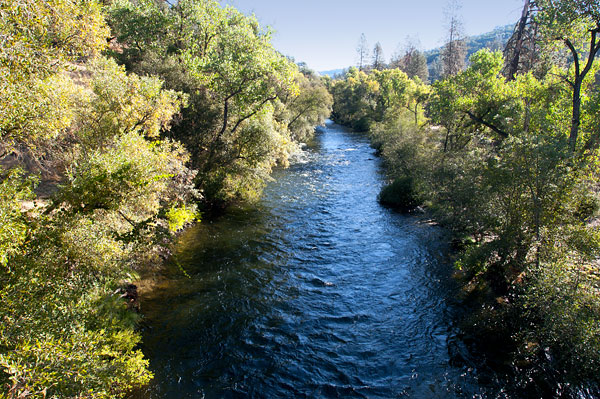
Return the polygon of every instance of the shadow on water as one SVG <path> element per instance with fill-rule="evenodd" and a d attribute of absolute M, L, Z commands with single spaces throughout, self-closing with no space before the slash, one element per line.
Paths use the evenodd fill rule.
<path fill-rule="evenodd" d="M 450 277 L 453 268 L 447 259 L 447 240 L 442 230 L 420 222 L 418 218 L 400 215 L 378 205 L 376 197 L 383 183 L 380 164 L 366 138 L 330 123 L 318 133 L 315 143 L 300 154 L 290 168 L 276 171 L 260 204 L 250 209 L 235 208 L 216 220 L 203 223 L 183 233 L 175 250 L 174 259 L 156 279 L 153 288 L 142 293 L 142 309 L 145 316 L 144 349 L 156 378 L 139 397 L 150 398 L 253 397 L 260 398 L 386 398 L 399 397 L 432 398 L 475 397 L 483 393 L 474 370 L 448 354 L 462 351 L 453 323 L 459 311 L 455 299 L 457 288 Z"/>

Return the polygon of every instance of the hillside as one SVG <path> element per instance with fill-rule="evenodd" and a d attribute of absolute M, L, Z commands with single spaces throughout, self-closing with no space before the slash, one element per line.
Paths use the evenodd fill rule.
<path fill-rule="evenodd" d="M 496 27 L 493 31 L 474 36 L 467 37 L 467 59 L 473 54 L 484 48 L 489 48 L 493 50 L 503 49 L 513 32 L 514 26 L 512 23 L 501 27 Z M 438 61 L 442 47 L 440 47 L 430 50 L 424 52 L 427 59 L 430 80 L 433 81 L 439 79 L 440 71 Z"/>
<path fill-rule="evenodd" d="M 337 75 L 342 75 L 345 71 L 347 69 L 332 69 L 334 70 L 321 71 L 317 72 L 322 76 L 329 76 L 333 78 L 334 77 Z"/>

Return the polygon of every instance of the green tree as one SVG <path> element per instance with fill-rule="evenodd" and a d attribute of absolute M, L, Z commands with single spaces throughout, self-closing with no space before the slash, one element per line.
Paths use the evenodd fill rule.
<path fill-rule="evenodd" d="M 128 310 L 118 288 L 131 279 L 137 266 L 149 259 L 169 234 L 169 210 L 180 208 L 193 209 L 193 173 L 185 167 L 189 155 L 176 143 L 156 140 L 156 131 L 178 111 L 179 97 L 175 92 L 160 92 L 161 81 L 126 74 L 111 61 L 99 60 L 90 67 L 90 82 L 78 82 L 85 92 L 73 133 L 68 139 L 77 143 L 65 148 L 66 171 L 63 184 L 47 206 L 23 211 L 21 200 L 32 196 L 27 181 L 18 180 L 18 173 L 3 179 L 7 197 L 0 198 L 0 206 L 8 211 L 10 224 L 3 225 L 3 237 L 10 237 L 12 244 L 2 247 L 4 267 L 0 271 L 0 316 L 3 320 L 0 330 L 0 383 L 7 388 L 9 397 L 34 396 L 109 398 L 122 397 L 131 388 L 145 384 L 151 377 L 141 351 L 136 347 L 140 337 L 135 331 L 137 315 Z M 187 222 L 195 218 L 194 212 L 187 214 Z"/>
<path fill-rule="evenodd" d="M 18 143 L 30 143 L 38 138 L 54 137 L 68 125 L 72 115 L 69 115 L 71 90 L 64 78 L 56 75 L 65 67 L 67 62 L 92 55 L 105 48 L 108 31 L 101 13 L 101 6 L 97 1 L 89 0 L 78 2 L 70 0 L 54 0 L 42 2 L 27 0 L 8 0 L 0 4 L 0 33 L 2 37 L 0 53 L 0 136 L 2 147 L 0 154 L 10 152 Z"/>
<path fill-rule="evenodd" d="M 16 152 L 50 167 L 62 182 L 52 199 L 41 200 L 35 196 L 33 170 L 9 169 L 0 174 L 0 379 L 0 397 L 71 397 L 110 398 L 123 397 L 130 389 L 147 383 L 151 376 L 147 363 L 137 345 L 141 337 L 135 330 L 138 316 L 127 307 L 121 287 L 135 277 L 135 268 L 152 258 L 170 235 L 169 227 L 176 228 L 196 218 L 192 202 L 197 195 L 192 184 L 194 173 L 186 167 L 189 157 L 181 145 L 170 140 L 158 140 L 159 131 L 166 130 L 185 101 L 185 95 L 163 89 L 163 82 L 156 78 L 128 74 L 113 62 L 96 56 L 105 47 L 108 34 L 98 3 L 91 1 L 9 1 L 0 5 L 0 35 L 7 46 L 0 47 L 1 98 L 0 103 L 0 159 Z"/>
<path fill-rule="evenodd" d="M 350 126 L 360 131 L 367 131 L 371 123 L 376 112 L 377 102 L 377 93 L 379 89 L 378 84 L 365 73 L 355 68 L 350 68 L 344 80 L 335 81 L 331 89 L 334 101 L 332 117 L 339 123 Z"/>
<path fill-rule="evenodd" d="M 411 78 L 418 76 L 422 82 L 427 82 L 429 73 L 428 71 L 427 60 L 425 56 L 418 48 L 418 41 L 408 37 L 403 50 L 397 53 L 393 58 L 390 64 L 391 67 L 398 68 L 407 74 Z"/>
<path fill-rule="evenodd" d="M 544 37 L 552 41 L 562 43 L 568 50 L 572 58 L 572 67 L 569 73 L 568 82 L 572 89 L 572 110 L 571 125 L 569 135 L 569 141 L 570 149 L 574 152 L 577 146 L 581 121 L 582 87 L 586 78 L 593 75 L 594 62 L 600 47 L 600 10 L 596 3 L 585 0 L 579 0 L 555 2 L 543 0 L 536 0 L 539 10 L 535 17 L 542 30 Z"/>
<path fill-rule="evenodd" d="M 181 121 L 171 129 L 171 135 L 183 142 L 192 154 L 192 163 L 198 170 L 197 185 L 204 193 L 206 200 L 218 205 L 240 198 L 257 196 L 266 175 L 272 166 L 286 156 L 286 143 L 290 143 L 285 127 L 279 132 L 273 120 L 274 105 L 279 98 L 299 94 L 295 79 L 297 67 L 275 50 L 270 43 L 271 32 L 260 27 L 255 17 L 248 17 L 231 7 L 222 8 L 216 1 L 185 0 L 167 8 L 148 2 L 137 4 L 126 1 L 115 3 L 111 9 L 111 22 L 117 34 L 117 40 L 131 50 L 120 55 L 120 59 L 133 70 L 162 76 L 168 87 L 189 93 L 189 107 L 184 110 Z M 139 19 L 153 28 L 148 33 L 138 30 L 134 24 Z"/>
<path fill-rule="evenodd" d="M 302 71 L 297 73 L 296 82 L 299 88 L 299 95 L 290 94 L 280 99 L 281 103 L 275 115 L 276 120 L 281 120 L 289 131 L 292 139 L 297 142 L 303 142 L 312 136 L 315 126 L 322 125 L 327 117 L 331 114 L 333 100 L 331 95 L 320 78 L 313 72 L 302 68 Z"/>
<path fill-rule="evenodd" d="M 351 69 L 345 80 L 333 82 L 331 89 L 334 98 L 333 117 L 342 123 L 356 126 L 361 120 L 369 132 L 373 146 L 383 155 L 390 182 L 381 192 L 380 202 L 407 210 L 422 204 L 465 244 L 456 265 L 465 282 L 464 292 L 482 295 L 487 306 L 473 317 L 477 324 L 469 331 L 485 340 L 495 336 L 504 343 L 503 349 L 515 364 L 539 364 L 552 358 L 553 384 L 586 384 L 597 381 L 600 347 L 597 258 L 600 254 L 600 237 L 595 226 L 598 215 L 598 175 L 597 132 L 599 103 L 597 89 L 588 77 L 581 85 L 580 151 L 573 153 L 568 133 L 572 127 L 573 84 L 565 84 L 565 77 L 573 79 L 575 66 L 566 69 L 563 62 L 543 67 L 550 73 L 517 71 L 511 80 L 501 74 L 505 63 L 501 53 L 482 50 L 472 56 L 467 69 L 428 87 L 398 71 L 373 71 L 370 76 Z M 532 368 L 526 368 L 527 379 L 518 384 L 528 387 L 548 378 Z M 590 31 L 582 28 L 586 40 L 591 36 Z M 426 115 L 419 115 L 425 101 Z M 413 106 L 417 121 L 412 120 Z"/>

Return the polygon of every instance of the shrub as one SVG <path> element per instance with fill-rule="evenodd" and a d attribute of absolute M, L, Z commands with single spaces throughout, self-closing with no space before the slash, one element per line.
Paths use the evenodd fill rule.
<path fill-rule="evenodd" d="M 414 181 L 412 177 L 402 177 L 395 179 L 391 184 L 384 186 L 378 197 L 379 202 L 384 205 L 392 207 L 404 211 L 409 211 L 415 208 L 421 204 L 421 202 L 415 190 Z"/>

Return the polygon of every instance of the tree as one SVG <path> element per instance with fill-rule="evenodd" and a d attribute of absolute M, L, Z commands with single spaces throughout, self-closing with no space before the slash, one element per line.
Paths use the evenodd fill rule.
<path fill-rule="evenodd" d="M 536 0 L 539 10 L 535 18 L 541 29 L 544 37 L 556 43 L 560 43 L 566 47 L 572 58 L 572 67 L 567 81 L 572 89 L 572 109 L 571 126 L 569 136 L 569 145 L 572 152 L 576 150 L 581 121 L 582 89 L 586 78 L 594 68 L 594 62 L 600 48 L 600 9 L 595 2 L 587 0 L 575 0 L 556 2 L 548 0 Z"/>
<path fill-rule="evenodd" d="M 597 268 L 595 264 L 600 248 L 597 229 L 588 222 L 597 216 L 598 152 L 593 147 L 573 158 L 571 144 L 566 140 L 570 127 L 572 87 L 564 84 L 565 68 L 555 65 L 551 72 L 540 78 L 531 73 L 518 73 L 509 81 L 500 73 L 504 63 L 500 53 L 481 51 L 471 57 L 471 63 L 465 72 L 436 83 L 429 104 L 429 114 L 434 124 L 445 126 L 448 145 L 431 181 L 436 188 L 427 198 L 436 197 L 436 207 L 443 208 L 451 225 L 476 237 L 457 264 L 469 279 L 486 282 L 495 293 L 512 299 L 501 313 L 518 322 L 502 335 L 516 330 L 523 339 L 513 343 L 515 352 L 520 352 L 532 341 L 538 342 L 540 347 L 526 349 L 527 356 L 544 360 L 549 352 L 556 371 L 560 370 L 561 381 L 576 383 L 596 381 L 600 363 L 597 283 L 593 282 Z M 593 85 L 584 83 L 581 92 L 586 104 L 592 102 Z M 582 122 L 594 117 L 597 109 L 583 106 Z M 590 125 L 582 124 L 583 134 L 589 134 Z M 490 327 L 482 336 L 486 339 L 496 327 Z M 499 319 L 489 317 L 489 324 L 497 323 Z M 571 66 L 569 75 L 572 81 L 575 67 Z M 589 40 L 590 30 L 582 30 Z M 539 375 L 533 379 L 547 379 Z"/>
<path fill-rule="evenodd" d="M 466 45 L 464 38 L 463 25 L 459 12 L 462 7 L 460 0 L 449 0 L 445 10 L 446 25 L 447 31 L 446 43 L 443 47 L 441 54 L 443 73 L 444 76 L 453 76 L 465 69 Z"/>
<path fill-rule="evenodd" d="M 378 41 L 375 46 L 374 45 L 372 60 L 373 60 L 372 67 L 373 69 L 381 71 L 385 66 L 385 58 L 381 44 Z"/>
<path fill-rule="evenodd" d="M 428 66 L 428 75 L 431 82 L 435 82 L 443 77 L 443 67 L 441 59 L 441 57 L 437 57 L 433 59 L 433 60 Z"/>
<path fill-rule="evenodd" d="M 67 0 L 51 0 L 42 2 L 31 0 L 7 0 L 0 3 L 0 81 L 0 157 L 9 153 L 22 143 L 31 147 L 36 140 L 54 137 L 67 127 L 72 116 L 68 111 L 73 95 L 69 82 L 58 73 L 63 71 L 66 63 L 96 54 L 105 48 L 109 32 L 102 16 L 100 4 L 94 0 L 85 0 L 78 2 Z"/>
<path fill-rule="evenodd" d="M 364 33 L 362 33 L 359 40 L 356 50 L 358 55 L 358 67 L 359 71 L 363 71 L 366 65 L 366 62 L 369 56 L 369 48 L 368 43 L 366 37 Z"/>
<path fill-rule="evenodd" d="M 218 207 L 236 199 L 257 196 L 268 172 L 289 151 L 287 131 L 274 126 L 274 108 L 278 98 L 299 94 L 295 79 L 297 67 L 272 47 L 270 30 L 261 28 L 255 16 L 244 15 L 232 7 L 221 7 L 216 0 L 183 0 L 171 7 L 162 7 L 151 1 L 141 2 L 120 1 L 114 4 L 111 10 L 111 20 L 119 41 L 132 50 L 120 58 L 135 71 L 162 76 L 168 87 L 186 92 L 190 95 L 189 106 L 184 111 L 180 122 L 171 129 L 171 135 L 184 143 L 192 155 L 192 165 L 198 169 L 197 186 L 204 192 L 206 201 Z M 140 19 L 152 28 L 146 32 L 139 30 L 136 24 Z"/>
<path fill-rule="evenodd" d="M 357 130 L 368 131 L 370 127 L 380 123 L 387 123 L 393 119 L 391 115 L 399 116 L 407 120 L 414 120 L 416 126 L 422 113 L 422 105 L 427 95 L 424 85 L 418 78 L 411 79 L 403 72 L 397 69 L 386 69 L 382 71 L 373 70 L 369 75 L 354 68 L 350 68 L 345 79 L 335 81 L 331 90 L 334 98 L 333 114 L 332 115 L 337 122 L 350 126 Z"/>
<path fill-rule="evenodd" d="M 314 72 L 305 68 L 301 68 L 296 77 L 297 84 L 300 90 L 298 96 L 290 95 L 280 97 L 281 106 L 276 109 L 275 118 L 283 123 L 289 131 L 291 138 L 297 142 L 305 142 L 313 133 L 315 126 L 322 125 L 330 114 L 333 100 L 324 83 Z"/>
<path fill-rule="evenodd" d="M 507 79 L 511 80 L 515 79 L 515 75 L 521 70 L 520 66 L 523 62 L 524 54 L 530 45 L 535 45 L 535 38 L 532 43 L 527 43 L 531 35 L 528 35 L 528 26 L 531 22 L 532 5 L 530 0 L 524 0 L 524 5 L 521 17 L 515 27 L 514 31 L 505 48 L 504 53 L 505 59 L 506 59 L 505 72 Z"/>
<path fill-rule="evenodd" d="M 600 10 L 594 0 L 537 0 L 533 13 L 526 2 L 524 31 L 517 28 L 508 60 L 500 51 L 481 50 L 470 57 L 469 67 L 432 84 L 431 93 L 397 69 L 364 73 L 353 69 L 346 76 L 346 80 L 333 82 L 335 121 L 368 130 L 373 145 L 384 158 L 391 184 L 382 191 L 379 201 L 403 208 L 413 207 L 425 198 L 430 211 L 460 237 L 469 237 L 456 264 L 459 274 L 475 292 L 485 291 L 490 299 L 483 312 L 475 315 L 471 331 L 484 341 L 495 333 L 514 364 L 523 360 L 536 365 L 520 369 L 514 377 L 526 390 L 508 396 L 543 396 L 547 394 L 570 394 L 569 385 L 576 391 L 598 383 L 600 372 L 600 311 L 598 261 L 600 254 L 600 237 L 597 226 L 599 211 L 598 190 L 600 179 L 600 97 L 597 84 Z M 537 48 L 555 62 L 544 67 L 548 74 L 528 69 Z M 416 117 L 425 98 L 430 126 L 423 126 Z M 514 64 L 509 80 L 502 71 Z M 535 369 L 554 369 L 551 376 Z M 575 122 L 579 122 L 579 131 L 573 132 Z"/>
<path fill-rule="evenodd" d="M 193 200 L 197 194 L 191 185 L 194 173 L 186 167 L 189 154 L 176 142 L 158 139 L 159 132 L 167 129 L 185 101 L 185 95 L 164 89 L 161 79 L 128 74 L 114 62 L 97 56 L 105 47 L 109 33 L 98 1 L 50 0 L 46 1 L 8 0 L 0 5 L 0 160 L 7 169 L 0 171 L 0 349 L 0 398 L 59 397 L 120 398 L 133 388 L 146 384 L 152 376 L 138 344 L 141 337 L 136 330 L 137 313 L 131 311 L 122 297 L 121 285 L 133 278 L 137 267 L 157 255 L 157 248 L 171 236 L 166 226 L 175 227 L 195 219 Z M 37 197 L 34 188 L 42 159 L 61 182 L 50 199 Z M 5 161 L 8 156 L 16 160 L 16 167 Z M 26 161 L 14 156 L 18 151 Z"/>
<path fill-rule="evenodd" d="M 349 126 L 360 131 L 367 131 L 377 112 L 377 98 L 378 84 L 366 73 L 355 68 L 350 68 L 346 74 L 345 80 L 338 80 L 334 81 L 331 91 L 334 98 L 333 112 L 332 116 L 336 122 Z"/>
<path fill-rule="evenodd" d="M 423 82 L 427 81 L 429 75 L 428 71 L 427 60 L 424 54 L 419 49 L 419 45 L 418 40 L 407 37 L 404 48 L 395 54 L 390 64 L 394 67 L 402 70 L 411 78 L 418 76 Z"/>
<path fill-rule="evenodd" d="M 62 168 L 56 168 L 63 183 L 43 208 L 24 209 L 23 200 L 35 200 L 32 178 L 26 178 L 16 169 L 0 175 L 0 216 L 0 327 L 0 385 L 10 398 L 27 396 L 113 398 L 123 397 L 128 390 L 147 383 L 152 375 L 141 351 L 136 347 L 141 337 L 136 331 L 137 314 L 128 310 L 120 289 L 124 281 L 130 281 L 135 269 L 156 254 L 157 245 L 170 237 L 166 227 L 195 220 L 193 174 L 186 166 L 189 156 L 179 143 L 157 139 L 159 131 L 165 129 L 182 104 L 185 96 L 163 89 L 160 79 L 128 74 L 113 61 L 99 58 L 77 66 L 79 75 L 62 72 L 75 90 L 78 100 L 71 103 L 73 117 L 65 132 L 49 141 L 52 145 L 45 155 L 62 160 Z"/>

